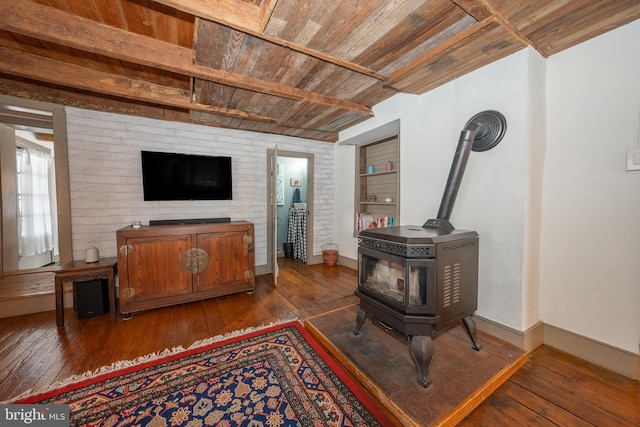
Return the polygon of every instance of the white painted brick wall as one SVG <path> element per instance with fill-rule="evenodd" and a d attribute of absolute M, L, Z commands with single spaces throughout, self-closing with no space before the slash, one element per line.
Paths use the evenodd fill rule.
<path fill-rule="evenodd" d="M 101 256 L 116 256 L 115 230 L 128 225 L 134 220 L 140 220 L 144 223 L 156 219 L 229 217 L 233 220 L 246 220 L 255 224 L 256 265 L 267 265 L 267 150 L 277 146 L 281 150 L 314 154 L 314 186 L 315 207 L 313 228 L 314 242 L 312 255 L 320 255 L 322 244 L 332 241 L 333 229 L 334 165 L 334 144 L 289 137 L 233 130 L 71 108 L 67 108 L 67 119 L 73 255 L 74 259 L 84 259 L 86 248 L 93 245 L 99 249 Z M 140 150 L 232 156 L 233 201 L 143 201 Z"/>

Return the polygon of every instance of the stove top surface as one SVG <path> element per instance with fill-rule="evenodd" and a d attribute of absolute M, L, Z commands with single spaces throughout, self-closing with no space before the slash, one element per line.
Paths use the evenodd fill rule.
<path fill-rule="evenodd" d="M 399 226 L 382 228 L 367 229 L 360 232 L 359 237 L 384 240 L 407 244 L 432 244 L 458 240 L 466 238 L 473 238 L 478 236 L 477 232 L 466 230 L 456 230 L 446 231 L 414 225 Z"/>

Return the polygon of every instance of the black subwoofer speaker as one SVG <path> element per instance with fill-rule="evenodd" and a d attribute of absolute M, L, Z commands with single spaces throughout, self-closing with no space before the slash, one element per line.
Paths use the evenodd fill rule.
<path fill-rule="evenodd" d="M 79 319 L 84 319 L 103 315 L 109 311 L 109 303 L 107 281 L 102 279 L 88 281 L 74 282 L 73 287 L 75 305 Z"/>

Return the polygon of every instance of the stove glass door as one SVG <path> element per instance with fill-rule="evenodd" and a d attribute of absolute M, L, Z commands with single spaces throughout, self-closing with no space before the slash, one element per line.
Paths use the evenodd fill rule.
<path fill-rule="evenodd" d="M 405 272 L 404 265 L 387 259 L 361 254 L 360 257 L 360 278 L 359 282 L 360 286 L 390 299 L 404 305 L 405 299 Z"/>
<path fill-rule="evenodd" d="M 386 301 L 391 305 L 406 313 L 425 314 L 433 313 L 435 309 L 435 271 L 433 259 L 409 259 L 365 248 L 359 248 L 359 291 Z"/>

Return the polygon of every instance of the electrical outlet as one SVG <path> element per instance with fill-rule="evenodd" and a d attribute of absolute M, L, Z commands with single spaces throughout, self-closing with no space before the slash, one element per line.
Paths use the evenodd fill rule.
<path fill-rule="evenodd" d="M 635 171 L 640 170 L 640 148 L 630 148 L 627 152 L 627 171 Z"/>
<path fill-rule="evenodd" d="M 626 159 L 627 157 L 626 168 L 627 171 L 636 170 L 640 170 L 640 147 L 635 149 L 628 149 Z"/>

